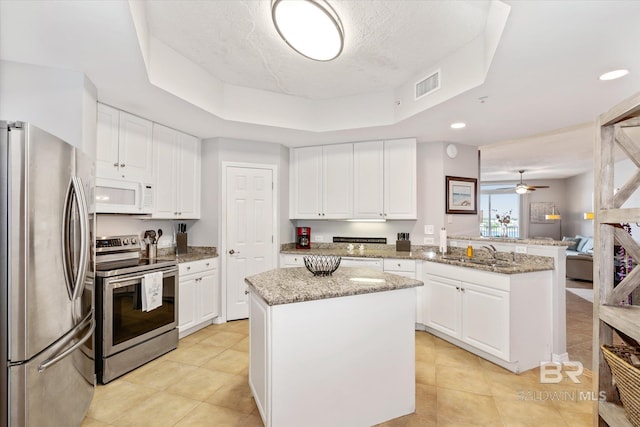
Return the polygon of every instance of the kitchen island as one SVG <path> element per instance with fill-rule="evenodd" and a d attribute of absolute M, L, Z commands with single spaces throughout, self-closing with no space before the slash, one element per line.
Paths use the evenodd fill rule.
<path fill-rule="evenodd" d="M 423 285 L 421 281 L 365 268 L 341 267 L 329 277 L 315 277 L 304 268 L 276 269 L 245 278 L 250 290 L 250 361 L 249 384 L 265 426 L 369 426 L 415 412 L 415 288 Z"/>

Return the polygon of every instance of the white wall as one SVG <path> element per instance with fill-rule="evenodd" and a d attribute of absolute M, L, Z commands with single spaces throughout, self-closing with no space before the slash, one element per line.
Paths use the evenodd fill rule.
<path fill-rule="evenodd" d="M 521 199 L 521 213 L 525 226 L 524 236 L 531 238 L 540 237 L 550 237 L 557 240 L 561 239 L 563 235 L 570 235 L 567 231 L 567 225 L 569 217 L 567 210 L 568 205 L 566 199 L 566 181 L 562 179 L 556 180 L 527 180 L 527 185 L 549 186 L 550 188 L 536 190 L 524 195 Z M 530 223 L 530 205 L 535 202 L 547 202 L 554 203 L 556 212 L 561 215 L 562 220 L 546 223 Z"/>
<path fill-rule="evenodd" d="M 566 179 L 566 198 L 567 202 L 566 215 L 566 230 L 563 226 L 563 231 L 564 235 L 569 236 L 579 235 L 590 236 L 594 236 L 594 220 L 584 220 L 584 212 L 594 212 L 594 183 L 593 172 L 592 171 Z"/>
<path fill-rule="evenodd" d="M 582 219 L 584 212 L 594 212 L 594 189 L 595 185 L 593 172 L 589 172 L 567 179 L 567 204 L 571 206 L 568 232 L 572 233 L 567 235 L 579 234 L 591 236 L 594 236 L 594 221 Z M 631 160 L 626 159 L 621 161 L 616 162 L 614 168 L 614 187 L 619 189 L 638 169 Z M 640 191 L 636 191 L 623 205 L 624 208 L 640 207 Z M 640 242 L 640 228 L 637 224 L 631 223 L 632 235 L 636 241 Z"/>
<path fill-rule="evenodd" d="M 91 157 L 95 159 L 96 147 L 96 131 L 97 91 L 95 87 L 81 72 L 37 66 L 7 61 L 0 61 L 0 120 L 29 122 L 83 150 Z"/>
<path fill-rule="evenodd" d="M 202 219 L 196 222 L 188 228 L 190 244 L 220 247 L 221 231 L 219 227 L 221 192 L 221 166 L 223 162 L 236 162 L 274 165 L 278 167 L 278 179 L 280 242 L 290 242 L 293 238 L 293 226 L 288 219 L 288 182 L 289 158 L 288 149 L 279 144 L 223 138 L 217 138 L 202 141 Z M 220 226 L 224 228 L 224 223 Z"/>

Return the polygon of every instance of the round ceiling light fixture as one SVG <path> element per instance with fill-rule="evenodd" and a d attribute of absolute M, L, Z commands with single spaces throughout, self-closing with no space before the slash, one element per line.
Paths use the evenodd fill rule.
<path fill-rule="evenodd" d="M 599 79 L 605 81 L 617 79 L 625 76 L 629 74 L 629 70 L 625 69 L 617 69 L 619 70 L 614 70 L 600 75 Z"/>
<path fill-rule="evenodd" d="M 344 44 L 344 31 L 341 21 L 334 9 L 324 0 L 272 0 L 271 8 L 273 21 L 277 31 L 284 41 L 295 51 L 308 58 L 319 61 L 329 61 L 335 59 L 342 52 Z"/>
<path fill-rule="evenodd" d="M 449 126 L 453 129 L 461 129 L 466 127 L 466 124 L 462 122 L 455 122 L 457 123 L 453 123 Z"/>

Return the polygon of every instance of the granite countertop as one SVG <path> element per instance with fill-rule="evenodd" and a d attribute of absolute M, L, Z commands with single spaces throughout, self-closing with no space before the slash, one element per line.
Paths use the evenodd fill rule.
<path fill-rule="evenodd" d="M 509 243 L 548 246 L 570 246 L 574 242 L 548 239 L 524 239 L 504 237 L 494 237 L 472 236 L 449 236 L 447 240 L 456 240 L 477 241 L 484 242 Z"/>
<path fill-rule="evenodd" d="M 315 276 L 304 267 L 276 269 L 244 278 L 246 283 L 271 306 L 276 305 L 317 300 L 416 287 L 424 285 L 422 281 L 360 267 L 340 267 L 330 276 L 323 277 Z"/>
<path fill-rule="evenodd" d="M 157 259 L 168 260 L 174 260 L 178 263 L 197 261 L 203 259 L 218 257 L 217 248 L 215 247 L 193 246 L 188 246 L 186 254 L 175 254 L 175 248 L 164 248 L 158 249 Z"/>
<path fill-rule="evenodd" d="M 340 244 L 327 244 L 309 249 L 296 249 L 289 244 L 282 246 L 281 254 L 312 255 L 333 255 L 346 257 L 406 259 L 414 259 L 451 265 L 504 274 L 516 274 L 554 269 L 554 258 L 533 255 L 515 254 L 508 252 L 498 252 L 496 261 L 491 256 L 487 250 L 478 248 L 474 249 L 474 255 L 471 261 L 466 257 L 466 248 L 449 247 L 448 252 L 445 256 L 440 255 L 436 247 L 426 246 L 412 246 L 412 252 L 395 251 L 395 245 L 365 245 L 365 251 L 359 251 L 357 247 L 352 251 L 347 250 L 346 245 Z"/>

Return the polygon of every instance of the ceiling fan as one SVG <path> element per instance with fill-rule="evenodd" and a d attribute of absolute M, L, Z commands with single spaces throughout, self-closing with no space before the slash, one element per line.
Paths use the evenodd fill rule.
<path fill-rule="evenodd" d="M 525 194 L 529 192 L 534 191 L 537 189 L 545 188 L 549 188 L 549 186 L 530 186 L 525 183 L 523 183 L 523 178 L 522 176 L 525 171 L 523 170 L 519 170 L 520 176 L 520 181 L 515 187 L 507 188 L 503 188 L 499 190 L 515 190 L 516 193 L 521 194 Z"/>

